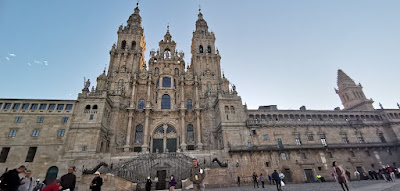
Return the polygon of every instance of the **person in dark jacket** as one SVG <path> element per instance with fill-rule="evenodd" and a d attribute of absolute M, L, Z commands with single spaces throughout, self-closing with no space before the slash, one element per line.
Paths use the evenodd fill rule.
<path fill-rule="evenodd" d="M 76 177 L 73 173 L 74 171 L 74 167 L 70 167 L 68 170 L 68 173 L 62 176 L 60 180 L 61 180 L 61 186 L 63 187 L 62 190 L 70 189 L 70 191 L 74 191 L 76 183 Z"/>
<path fill-rule="evenodd" d="M 171 179 L 169 183 L 170 187 L 170 191 L 174 191 L 175 190 L 176 182 L 176 181 L 173 175 L 171 175 Z"/>
<path fill-rule="evenodd" d="M 145 187 L 146 191 L 150 191 L 151 189 L 152 182 L 150 178 L 150 176 L 148 177 L 147 178 Z"/>
<path fill-rule="evenodd" d="M 277 187 L 277 190 L 280 191 L 281 191 L 281 180 L 279 174 L 275 169 L 274 172 L 272 174 L 272 178 L 274 181 Z"/>
<path fill-rule="evenodd" d="M 1 190 L 8 191 L 17 191 L 19 186 L 25 183 L 21 178 L 19 175 L 19 174 L 24 172 L 26 168 L 24 168 L 26 167 L 22 165 L 17 169 L 10 170 L 5 173 L 2 175 Z"/>
<path fill-rule="evenodd" d="M 100 177 L 100 173 L 101 172 L 97 171 L 94 173 L 95 177 L 92 181 L 90 187 L 91 190 L 94 191 L 101 191 L 101 187 L 103 183 L 103 179 Z"/>

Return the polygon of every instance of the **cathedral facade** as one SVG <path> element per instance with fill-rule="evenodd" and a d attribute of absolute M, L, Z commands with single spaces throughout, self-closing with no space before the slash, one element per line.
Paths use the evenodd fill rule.
<path fill-rule="evenodd" d="M 0 99 L 0 127 L 3 133 L 0 137 L 0 169 L 13 168 L 25 163 L 38 177 L 47 178 L 62 175 L 69 166 L 76 166 L 78 174 L 87 168 L 93 168 L 101 162 L 117 166 L 119 162 L 153 154 L 175 153 L 192 158 L 196 158 L 205 166 L 211 168 L 208 172 L 211 178 L 217 170 L 224 169 L 223 180 L 234 183 L 239 175 L 243 181 L 251 181 L 252 172 L 270 174 L 276 169 L 284 173 L 289 182 L 314 182 L 318 173 L 330 179 L 332 161 L 337 161 L 351 172 L 358 170 L 362 172 L 379 169 L 383 165 L 396 166 L 400 164 L 400 157 L 397 153 L 400 145 L 400 109 L 374 109 L 372 105 L 373 101 L 365 96 L 361 84 L 357 84 L 341 70 L 338 71 L 338 87 L 336 91 L 342 102 L 345 109 L 325 110 L 307 110 L 304 106 L 298 110 L 280 110 L 275 106 L 260 106 L 258 110 L 247 109 L 235 88 L 221 72 L 221 56 L 215 46 L 216 37 L 214 33 L 209 31 L 207 23 L 200 12 L 193 32 L 190 61 L 185 61 L 185 53 L 176 51 L 177 45 L 168 29 L 160 43 L 157 51 L 150 51 L 150 57 L 146 64 L 144 55 L 146 48 L 145 37 L 138 6 L 125 25 L 118 28 L 118 42 L 111 47 L 109 66 L 97 79 L 96 86 L 91 88 L 89 79 L 76 100 L 44 100 Z M 151 171 L 144 171 L 158 177 L 163 167 L 168 178 L 173 164 L 165 165 Z M 209 178 L 208 185 L 219 184 Z"/>

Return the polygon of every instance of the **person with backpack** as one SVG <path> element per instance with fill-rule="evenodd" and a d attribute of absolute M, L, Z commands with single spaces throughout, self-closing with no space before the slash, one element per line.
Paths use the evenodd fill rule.
<path fill-rule="evenodd" d="M 19 174 L 24 172 L 26 168 L 25 166 L 21 165 L 20 167 L 16 169 L 10 170 L 3 174 L 1 177 L 0 189 L 6 191 L 18 191 L 18 187 L 23 184 L 25 184 L 25 181 L 20 178 Z"/>
<path fill-rule="evenodd" d="M 38 191 L 33 189 L 35 188 L 37 184 L 36 180 L 31 177 L 31 170 L 26 170 L 25 173 L 25 177 L 21 179 L 23 180 L 22 181 L 26 182 L 18 187 L 18 191 Z"/>

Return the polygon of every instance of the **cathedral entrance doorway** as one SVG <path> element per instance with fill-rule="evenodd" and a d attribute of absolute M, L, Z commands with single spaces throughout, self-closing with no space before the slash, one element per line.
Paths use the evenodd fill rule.
<path fill-rule="evenodd" d="M 164 190 L 166 187 L 166 170 L 158 170 L 157 173 L 158 182 L 156 184 L 156 190 Z"/>
<path fill-rule="evenodd" d="M 152 152 L 155 153 L 159 153 L 176 152 L 178 147 L 178 138 L 177 133 L 174 127 L 173 127 L 169 125 L 165 124 L 157 127 L 154 132 L 152 139 Z"/>

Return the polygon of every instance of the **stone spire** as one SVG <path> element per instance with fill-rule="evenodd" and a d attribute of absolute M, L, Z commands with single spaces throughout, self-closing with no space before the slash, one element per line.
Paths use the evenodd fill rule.
<path fill-rule="evenodd" d="M 139 6 L 139 3 L 137 3 L 137 5 L 135 9 L 134 8 L 134 13 L 130 15 L 130 16 L 127 22 L 129 27 L 141 27 L 142 18 L 141 17 L 139 13 L 140 13 L 140 10 L 138 6 Z"/>
<path fill-rule="evenodd" d="M 342 89 L 346 87 L 355 87 L 356 85 L 354 81 L 345 73 L 340 69 L 338 70 L 337 83 L 337 84 L 340 90 L 341 89 Z"/>
<path fill-rule="evenodd" d="M 203 33 L 208 31 L 208 26 L 206 21 L 204 20 L 203 15 L 201 12 L 201 8 L 200 10 L 199 8 L 198 19 L 196 22 L 196 31 L 203 32 Z"/>

